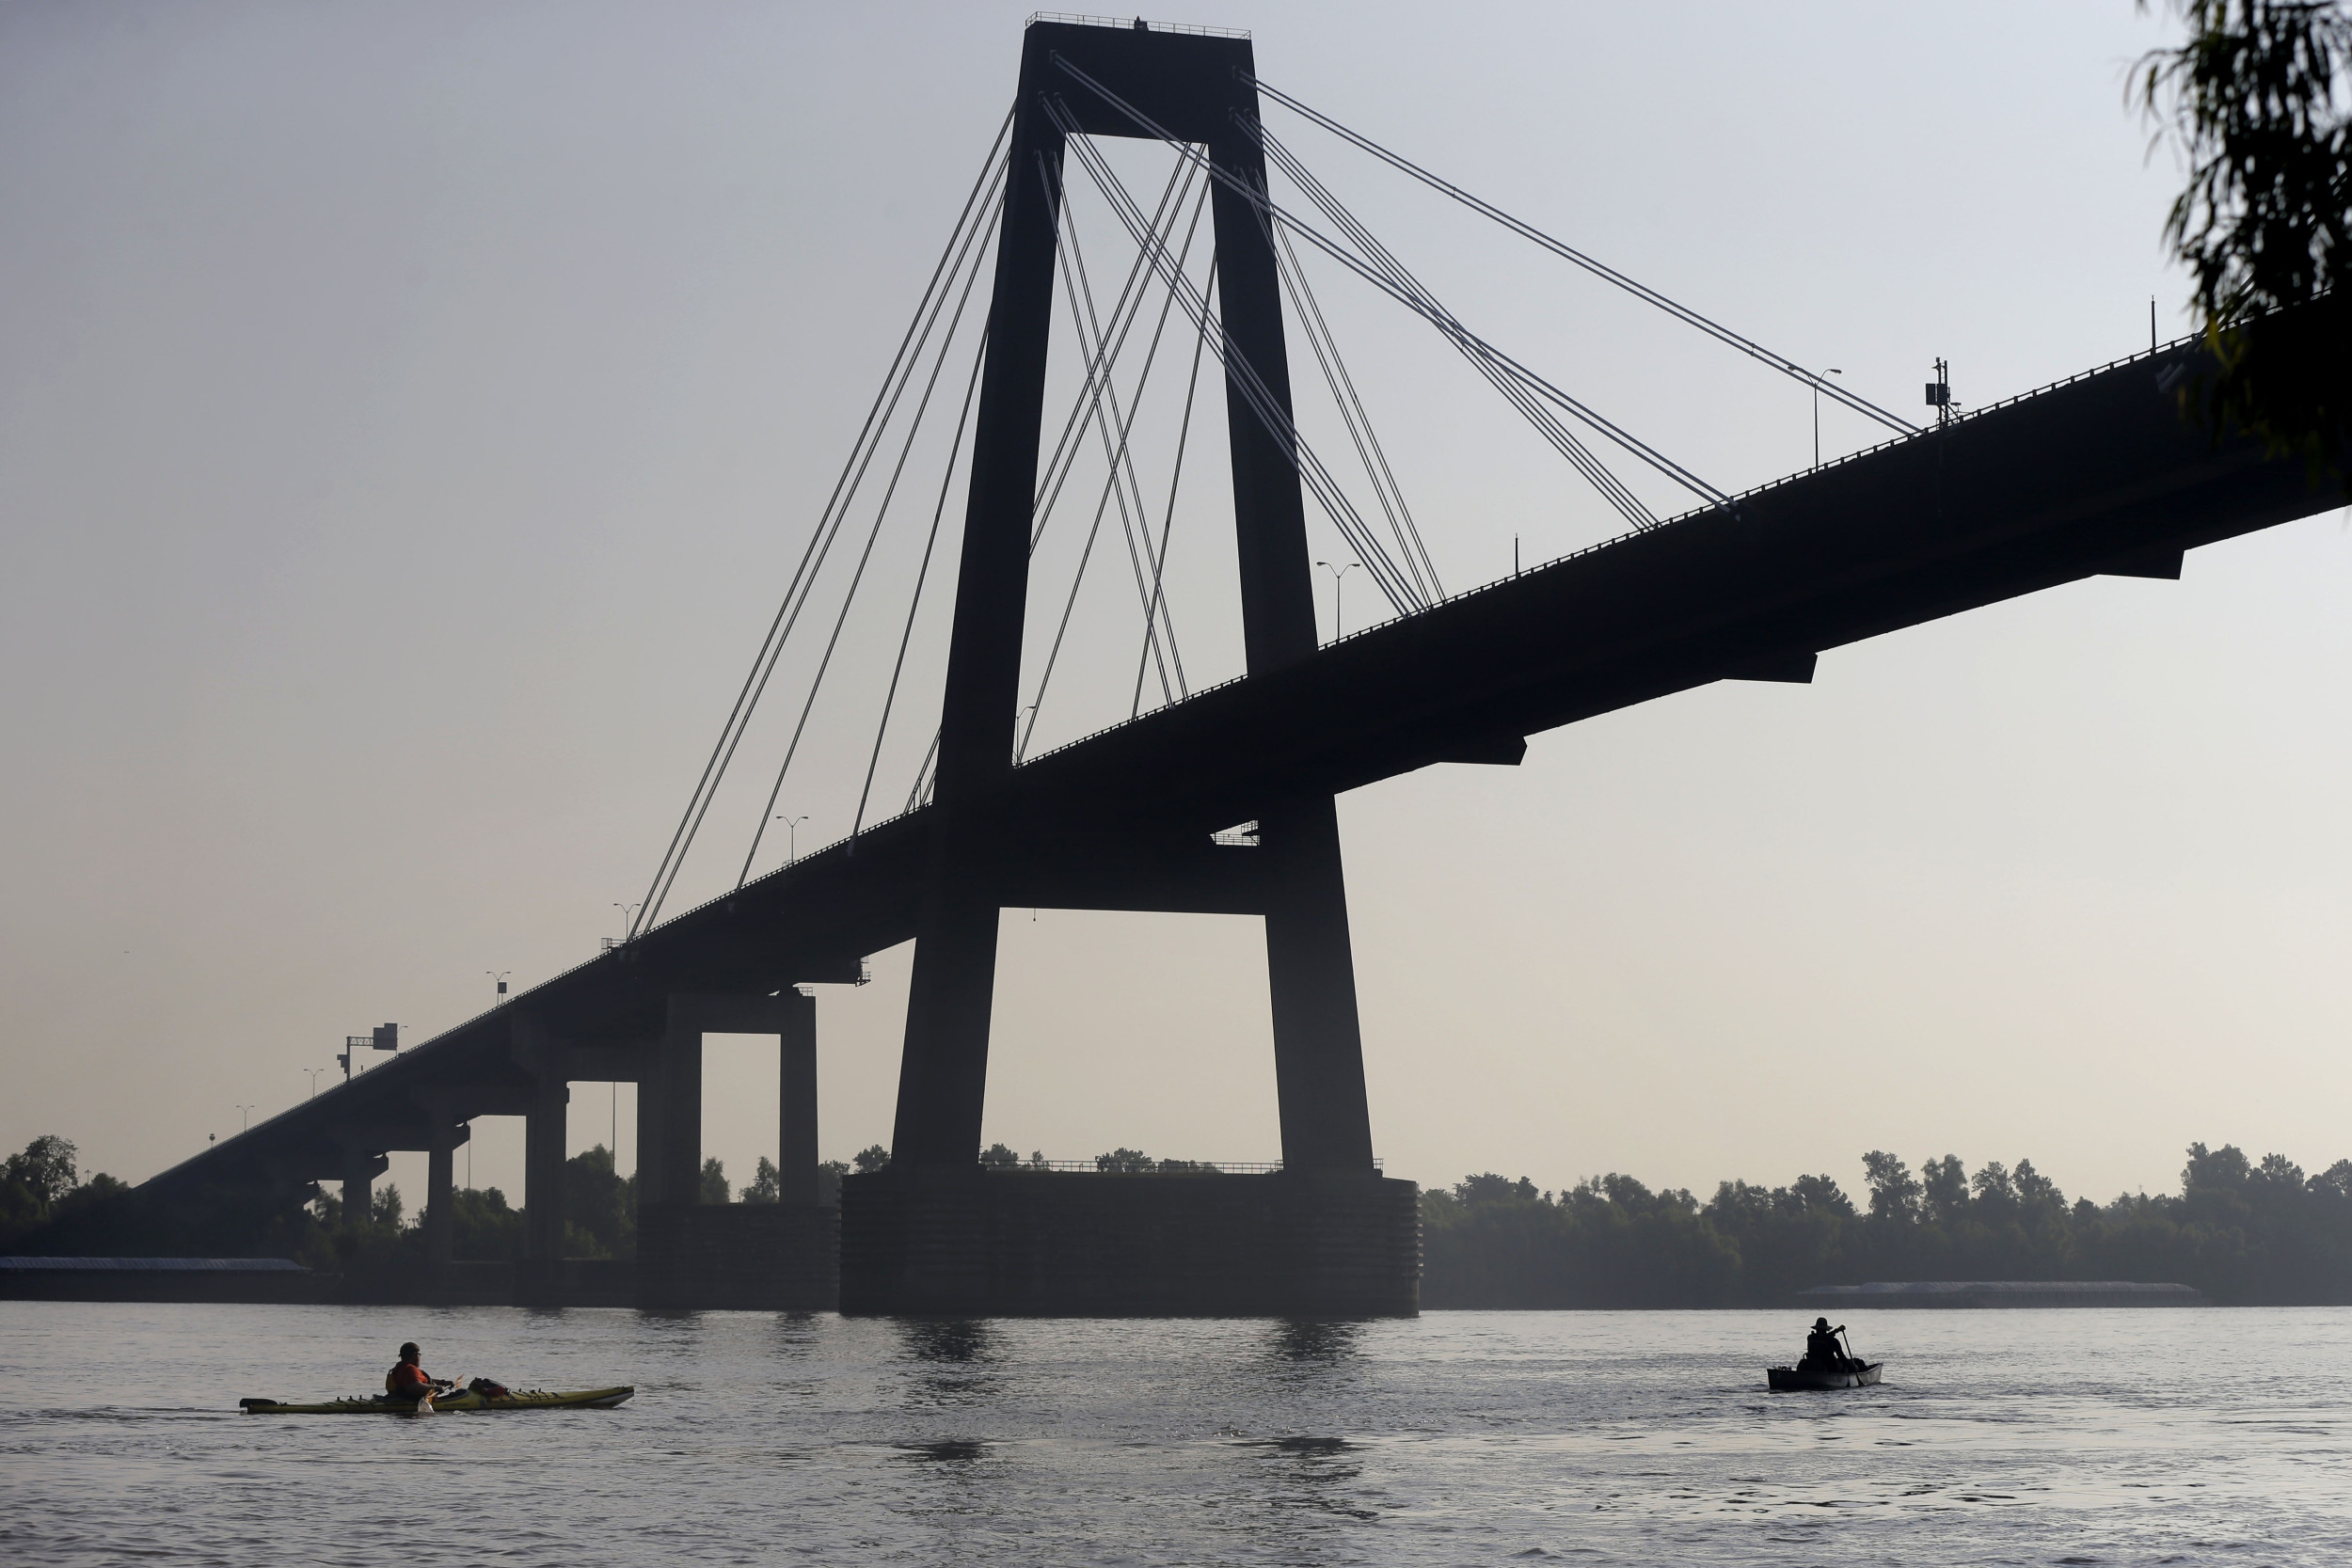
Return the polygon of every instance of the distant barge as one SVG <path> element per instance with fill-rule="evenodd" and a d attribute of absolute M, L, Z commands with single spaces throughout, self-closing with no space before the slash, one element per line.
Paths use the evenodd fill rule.
<path fill-rule="evenodd" d="M 1865 1308 L 2168 1307 L 2210 1306 L 2202 1292 L 2182 1284 L 2112 1281 L 1931 1281 L 1924 1282 L 1876 1282 L 1859 1285 L 1821 1286 L 1800 1292 L 1796 1301 L 1805 1308 L 1827 1313 Z"/>

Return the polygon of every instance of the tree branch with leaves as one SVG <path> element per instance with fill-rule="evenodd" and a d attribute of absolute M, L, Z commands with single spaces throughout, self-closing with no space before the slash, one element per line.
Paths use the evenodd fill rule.
<path fill-rule="evenodd" d="M 2233 428 L 2260 436 L 2273 455 L 2299 454 L 2314 472 L 2344 478 L 2346 436 L 2352 434 L 2352 391 L 2346 376 L 2352 313 L 2340 286 L 2347 228 L 2352 225 L 2351 19 L 2338 0 L 2169 0 L 2189 35 L 2181 45 L 2144 55 L 2132 74 L 2132 98 L 2185 158 L 2189 179 L 2168 216 L 2165 243 L 2194 277 L 2193 309 L 2218 367 L 2217 373 L 2183 388 L 2185 404 L 2220 434 Z"/>

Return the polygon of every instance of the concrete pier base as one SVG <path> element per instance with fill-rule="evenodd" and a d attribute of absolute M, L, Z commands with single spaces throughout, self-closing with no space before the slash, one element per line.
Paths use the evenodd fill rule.
<path fill-rule="evenodd" d="M 838 1300 L 838 1210 L 813 1204 L 647 1204 L 639 1213 L 636 1304 L 644 1307 L 832 1310 Z"/>
<path fill-rule="evenodd" d="M 1417 1314 L 1422 1239 L 1417 1184 L 1367 1174 L 1134 1175 L 933 1169 L 848 1177 L 843 1183 L 840 1301 L 846 1313 L 979 1316 L 1411 1316 Z"/>

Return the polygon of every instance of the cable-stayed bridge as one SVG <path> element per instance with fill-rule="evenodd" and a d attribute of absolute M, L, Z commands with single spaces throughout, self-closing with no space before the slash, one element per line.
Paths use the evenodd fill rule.
<path fill-rule="evenodd" d="M 157 1191 L 339 1180 L 357 1205 L 391 1149 L 429 1152 L 428 1252 L 445 1260 L 453 1151 L 476 1116 L 527 1117 L 528 1294 L 562 1298 L 564 1110 L 573 1080 L 637 1083 L 642 1300 L 707 1303 L 831 1299 L 834 1211 L 815 1211 L 814 1006 L 793 987 L 855 978 L 866 955 L 913 940 L 915 957 L 890 1171 L 850 1181 L 840 1240 L 845 1304 L 880 1310 L 1410 1310 L 1417 1245 L 1411 1185 L 1378 1177 L 1366 1103 L 1334 794 L 1436 763 L 1515 765 L 1530 734 L 1718 680 L 1808 681 L 1820 651 L 2097 574 L 2177 578 L 2185 550 L 2323 509 L 2303 470 L 2184 420 L 2202 351 L 2177 343 L 1919 430 L 1262 84 L 1246 37 L 1047 18 L 1027 27 L 1019 93 L 628 935 L 608 953 L 154 1179 Z M 998 911 L 1017 906 L 1252 914 L 1264 920 L 1284 1160 L 1279 1177 L 1089 1179 L 978 1166 Z M 1276 103 L 1558 257 L 1891 429 L 1884 444 L 1756 490 L 1728 495 L 1480 335 L 1445 306 L 1259 119 Z M 1306 276 L 1309 255 L 1385 296 L 1437 333 L 1629 530 L 1579 553 L 1450 597 Z M 849 837 L 760 877 L 751 871 L 891 508 L 903 490 L 927 534 Z M 1223 404 L 1246 676 L 1190 690 L 1167 584 L 1184 447 Z M 783 1037 L 785 1203 L 758 1217 L 699 1206 L 701 1034 L 720 1030 Z M 1089 563 L 1117 559 L 1115 524 L 1136 595 L 1132 719 L 1051 752 L 1030 750 Z M 820 649 L 736 886 L 701 906 L 660 917 L 788 645 Z M 954 584 L 936 725 L 900 812 L 877 821 L 874 788 L 928 585 Z M 1090 442 L 1104 475 L 1058 625 L 1031 626 L 1032 562 L 1048 525 Z M 1315 630 L 1310 524 L 1354 553 L 1394 618 L 1325 645 Z M 1165 515 L 1139 474 L 1136 414 L 1153 366 L 1191 365 Z M 1355 458 L 1351 481 L 1299 429 L 1287 328 L 1304 338 Z M 1069 198 L 1083 179 L 1132 245 L 1123 285 L 1085 264 Z M 1156 202 L 1129 191 L 1098 145 L 1112 137 L 1160 145 L 1172 167 Z M 1049 346 L 1063 310 L 1080 369 L 1067 419 L 1048 420 Z M 938 488 L 905 478 L 924 419 L 954 421 Z M 1692 509 L 1662 517 L 1643 486 L 1684 492 Z M 862 546 L 851 505 L 883 492 Z M 964 478 L 961 534 L 945 532 L 956 476 Z"/>

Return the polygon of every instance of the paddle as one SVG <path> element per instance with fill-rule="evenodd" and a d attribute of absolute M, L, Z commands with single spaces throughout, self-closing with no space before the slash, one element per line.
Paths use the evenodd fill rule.
<path fill-rule="evenodd" d="M 443 1397 L 462 1393 L 465 1386 L 459 1380 L 428 1380 L 425 1391 L 415 1402 L 413 1414 L 436 1414 L 435 1402 Z"/>
<path fill-rule="evenodd" d="M 1861 1359 L 1853 1351 L 1845 1325 L 1840 1325 L 1836 1331 L 1841 1339 L 1845 1341 L 1848 1359 L 1853 1363 L 1853 1370 L 1857 1372 L 1861 1370 L 1864 1364 Z"/>

